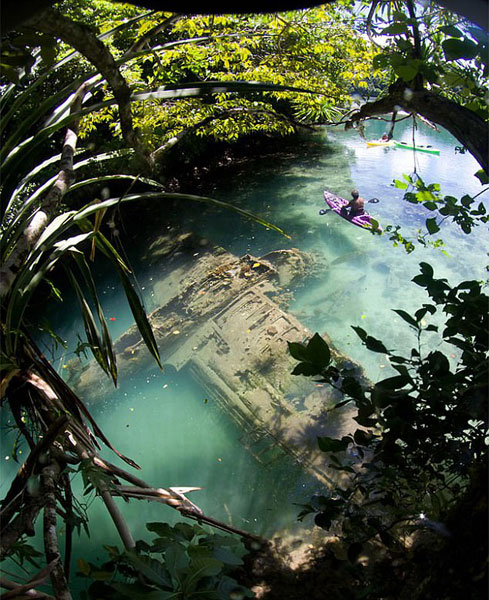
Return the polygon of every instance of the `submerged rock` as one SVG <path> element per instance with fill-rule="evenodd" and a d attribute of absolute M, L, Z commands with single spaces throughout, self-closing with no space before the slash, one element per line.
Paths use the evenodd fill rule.
<path fill-rule="evenodd" d="M 287 341 L 301 341 L 312 336 L 312 332 L 282 308 L 284 298 L 289 292 L 283 288 L 304 279 L 314 271 L 316 261 L 311 255 L 295 249 L 272 252 L 261 258 L 246 255 L 239 258 L 220 248 L 199 245 L 199 252 L 186 252 L 187 259 L 154 285 L 153 292 L 159 306 L 149 316 L 163 364 L 172 366 L 178 371 L 185 368 L 202 385 L 210 399 L 237 423 L 243 432 L 241 441 L 261 463 L 269 463 L 282 457 L 284 453 L 291 455 L 322 483 L 328 484 L 333 477 L 326 466 L 326 457 L 317 448 L 317 436 L 343 434 L 344 426 L 349 419 L 346 412 L 335 411 L 334 419 L 326 412 L 338 399 L 333 389 L 290 374 L 295 363 L 288 353 Z M 120 378 L 154 366 L 154 361 L 147 350 L 136 327 L 132 326 L 115 341 L 115 347 Z M 99 367 L 93 363 L 81 373 L 75 385 L 77 393 L 90 404 L 113 392 L 109 379 L 102 381 Z M 330 340 L 324 335 L 337 359 L 347 359 L 334 348 Z"/>

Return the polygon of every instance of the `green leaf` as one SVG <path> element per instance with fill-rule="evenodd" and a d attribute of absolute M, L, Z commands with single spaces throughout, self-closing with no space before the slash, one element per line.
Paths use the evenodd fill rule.
<path fill-rule="evenodd" d="M 447 61 L 463 59 L 468 60 L 475 58 L 477 56 L 479 49 L 478 45 L 467 39 L 462 40 L 455 38 L 450 38 L 443 41 L 442 46 L 444 51 L 445 57 Z"/>
<path fill-rule="evenodd" d="M 423 304 L 422 308 L 418 309 L 415 313 L 416 320 L 419 322 L 426 314 L 428 312 L 432 315 L 436 313 L 436 307 L 432 305 L 428 304 Z"/>
<path fill-rule="evenodd" d="M 301 375 L 310 376 L 319 375 L 322 369 L 313 364 L 309 362 L 304 363 L 299 363 L 293 370 L 291 374 L 294 375 Z"/>
<path fill-rule="evenodd" d="M 332 519 L 331 516 L 326 513 L 321 512 L 316 515 L 314 519 L 315 525 L 324 529 L 328 529 L 330 528 L 332 523 Z"/>
<path fill-rule="evenodd" d="M 440 31 L 448 35 L 456 38 L 460 38 L 463 37 L 463 34 L 459 29 L 452 25 L 448 25 L 440 27 Z"/>
<path fill-rule="evenodd" d="M 331 355 L 330 350 L 328 345 L 318 333 L 315 333 L 313 337 L 310 340 L 307 345 L 307 353 L 309 361 L 321 368 L 326 368 L 329 364 L 331 359 Z"/>
<path fill-rule="evenodd" d="M 234 93 L 234 92 L 245 93 L 252 93 L 268 91 L 289 91 L 313 94 L 318 94 L 313 90 L 290 86 L 259 82 L 239 81 L 206 81 L 204 82 L 191 82 L 182 84 L 163 86 L 151 91 L 133 93 L 131 97 L 131 101 L 141 101 L 151 99 L 169 99 L 200 96 L 211 94 Z M 115 103 L 115 101 L 104 102 L 91 108 L 93 110 L 99 107 Z"/>
<path fill-rule="evenodd" d="M 178 579 L 180 571 L 187 568 L 189 564 L 189 558 L 183 545 L 177 542 L 173 542 L 165 551 L 165 564 L 173 579 Z"/>
<path fill-rule="evenodd" d="M 340 440 L 331 438 L 326 436 L 321 437 L 317 437 L 318 445 L 321 451 L 326 452 L 338 452 L 346 450 L 348 446 L 349 442 L 344 439 Z"/>
<path fill-rule="evenodd" d="M 6 313 L 6 323 L 7 331 L 12 332 L 18 331 L 25 310 L 33 293 L 37 287 L 56 264 L 61 257 L 69 250 L 84 242 L 90 238 L 92 234 L 88 233 L 72 237 L 54 244 L 54 249 L 44 261 L 40 267 L 34 268 L 41 260 L 45 255 L 40 248 L 35 253 L 31 252 L 29 260 L 24 263 L 15 280 L 10 290 L 8 303 Z M 11 340 L 10 336 L 6 336 L 6 347 L 10 353 L 14 349 L 10 347 Z M 15 338 L 14 345 L 17 343 L 17 338 Z"/>
<path fill-rule="evenodd" d="M 404 375 L 400 375 L 398 376 L 394 376 L 383 380 L 378 383 L 374 386 L 382 389 L 393 390 L 400 389 L 404 387 L 411 382 L 411 377 Z"/>
<path fill-rule="evenodd" d="M 221 546 L 214 548 L 213 553 L 214 558 L 218 560 L 227 565 L 238 566 L 243 564 L 243 560 L 232 552 L 226 548 L 220 547 Z"/>
<path fill-rule="evenodd" d="M 427 360 L 433 372 L 438 376 L 447 374 L 450 370 L 450 364 L 447 358 L 442 352 L 438 351 L 434 351 L 428 355 Z"/>
<path fill-rule="evenodd" d="M 393 309 L 393 312 L 397 313 L 401 318 L 414 328 L 419 329 L 419 325 L 417 321 L 410 315 L 405 311 L 400 309 Z"/>
<path fill-rule="evenodd" d="M 362 544 L 358 542 L 353 542 L 355 543 L 350 544 L 348 548 L 347 555 L 349 561 L 353 564 L 355 563 L 363 548 Z"/>
<path fill-rule="evenodd" d="M 381 31 L 381 35 L 399 35 L 408 33 L 408 28 L 406 23 L 400 22 L 399 21 L 393 23 Z"/>
<path fill-rule="evenodd" d="M 213 557 L 195 557 L 190 564 L 190 574 L 185 583 L 185 588 L 187 591 L 191 584 L 195 585 L 196 582 L 203 577 L 208 577 L 217 575 L 223 570 L 223 562 Z"/>
<path fill-rule="evenodd" d="M 367 336 L 365 343 L 366 346 L 369 350 L 380 353 L 388 354 L 389 352 L 382 342 L 371 336 Z"/>
<path fill-rule="evenodd" d="M 287 342 L 289 350 L 289 352 L 294 359 L 301 361 L 308 361 L 308 353 L 305 345 L 301 343 L 293 342 Z"/>
<path fill-rule="evenodd" d="M 436 218 L 428 218 L 426 221 L 426 226 L 430 234 L 433 234 L 441 230 L 437 223 Z"/>
<path fill-rule="evenodd" d="M 145 586 L 138 582 L 136 583 L 130 583 L 114 582 L 110 586 L 120 594 L 121 594 L 120 598 L 126 600 L 178 600 L 180 594 L 173 591 L 153 590 L 147 586 Z"/>
<path fill-rule="evenodd" d="M 353 377 L 347 376 L 343 378 L 341 386 L 342 393 L 350 396 L 356 399 L 360 399 L 364 397 L 364 393 L 361 384 Z M 344 401 L 339 404 L 343 404 L 349 402 L 349 401 Z M 334 407 L 338 407 L 338 403 L 337 405 Z"/>
<path fill-rule="evenodd" d="M 114 352 L 111 338 L 103 310 L 98 297 L 94 281 L 89 267 L 83 255 L 77 253 L 73 253 L 73 257 L 81 272 L 84 280 L 89 290 L 92 300 L 95 305 L 102 330 L 102 349 L 107 361 L 108 371 L 112 378 L 115 386 L 117 382 L 117 372 L 116 357 Z"/>
<path fill-rule="evenodd" d="M 91 569 L 90 565 L 87 561 L 80 557 L 77 561 L 77 565 L 78 569 L 83 575 L 88 576 L 90 575 Z"/>
<path fill-rule="evenodd" d="M 6 77 L 11 83 L 18 84 L 20 80 L 19 77 L 19 73 L 18 69 L 14 68 L 8 64 L 2 63 L 0 65 L 0 75 Z"/>
<path fill-rule="evenodd" d="M 360 327 L 352 326 L 352 328 L 357 334 L 361 339 L 364 343 L 366 340 L 368 335 L 366 331 Z"/>
<path fill-rule="evenodd" d="M 354 436 L 354 440 L 356 444 L 364 446 L 368 446 L 373 438 L 373 435 L 361 429 L 359 429 L 355 431 Z"/>
<path fill-rule="evenodd" d="M 112 198 L 99 203 L 90 205 L 81 209 L 74 217 L 74 221 L 78 223 L 100 210 L 110 208 L 121 203 L 132 202 L 136 200 L 148 199 L 163 200 L 188 200 L 207 204 L 221 208 L 228 209 L 265 227 L 274 230 L 290 240 L 290 236 L 278 227 L 256 215 L 231 204 L 213 198 L 188 194 L 176 193 L 152 192 L 144 192 L 137 194 L 128 194 L 120 198 Z"/>
<path fill-rule="evenodd" d="M 432 279 L 434 274 L 434 271 L 430 264 L 425 262 L 421 262 L 420 265 L 421 270 L 422 274 Z"/>
<path fill-rule="evenodd" d="M 396 74 L 406 82 L 411 82 L 419 72 L 419 67 L 413 63 L 397 65 L 396 64 L 393 68 Z"/>
<path fill-rule="evenodd" d="M 149 580 L 160 587 L 172 589 L 172 583 L 167 568 L 159 561 L 148 556 L 140 555 L 133 550 L 125 551 L 125 555 L 132 566 Z"/>
<path fill-rule="evenodd" d="M 116 264 L 116 269 L 123 286 L 130 308 L 136 322 L 137 327 L 149 351 L 156 361 L 159 367 L 162 368 L 159 352 L 153 332 L 144 308 L 126 272 L 121 267 Z"/>
<path fill-rule="evenodd" d="M 382 53 L 375 56 L 374 55 L 373 62 L 373 66 L 374 70 L 384 69 L 390 64 L 390 60 L 388 55 Z"/>
<path fill-rule="evenodd" d="M 51 66 L 54 62 L 57 54 L 56 49 L 53 45 L 47 44 L 43 44 L 40 51 L 42 58 L 46 65 Z"/>
<path fill-rule="evenodd" d="M 174 529 L 176 539 L 188 541 L 191 541 L 195 534 L 194 526 L 187 523 L 180 522 L 175 524 L 173 529 Z"/>
<path fill-rule="evenodd" d="M 168 523 L 160 522 L 150 522 L 146 524 L 146 528 L 150 531 L 156 533 L 160 537 L 165 537 L 174 539 L 175 535 L 172 527 Z"/>
<path fill-rule="evenodd" d="M 83 292 L 77 280 L 71 270 L 67 269 L 68 276 L 75 291 L 77 296 L 81 311 L 88 343 L 90 344 L 90 349 L 96 360 L 104 371 L 110 376 L 109 361 L 104 346 L 101 341 L 98 332 L 94 317 Z"/>

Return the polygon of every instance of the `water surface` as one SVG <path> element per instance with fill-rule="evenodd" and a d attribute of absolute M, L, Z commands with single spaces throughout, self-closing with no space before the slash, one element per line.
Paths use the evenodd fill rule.
<path fill-rule="evenodd" d="M 445 254 L 436 249 L 419 247 L 410 255 L 393 246 L 387 235 L 375 236 L 346 222 L 333 212 L 320 217 L 317 212 L 324 207 L 322 196 L 324 188 L 346 197 L 354 187 L 367 199 L 378 198 L 380 202 L 367 207 L 382 225 L 400 224 L 405 237 L 413 237 L 429 214 L 425 209 L 402 201 L 403 191 L 392 187 L 392 180 L 415 170 L 428 182 L 440 182 L 443 195 L 477 194 L 482 188 L 474 176 L 479 166 L 469 154 L 455 154 L 454 149 L 458 142 L 446 132 L 434 132 L 420 124 L 415 136 L 418 144 L 430 144 L 442 150 L 440 156 L 379 147 L 369 148 L 356 132 L 329 129 L 305 136 L 295 146 L 271 159 L 258 158 L 224 168 L 194 192 L 231 202 L 256 213 L 282 228 L 291 236 L 289 240 L 231 212 L 206 209 L 203 205 L 181 204 L 178 217 L 183 227 L 237 255 L 248 253 L 259 256 L 276 249 L 296 247 L 315 254 L 321 267 L 316 277 L 295 288 L 290 310 L 311 331 L 327 332 L 339 348 L 362 363 L 373 381 L 385 375 L 390 367 L 385 357 L 365 350 L 350 325 L 361 326 L 393 348 L 407 352 L 413 340 L 405 323 L 390 310 L 398 307 L 412 312 L 428 299 L 422 289 L 410 282 L 422 260 L 433 265 L 436 276 L 448 278 L 453 284 L 468 278 L 485 278 L 489 239 L 486 228 L 478 227 L 469 237 L 447 221 L 438 235 L 445 241 Z M 242 432 L 206 398 L 205 392 L 184 372 L 176 373 L 167 369 L 163 374 L 154 369 L 132 378 L 122 378 L 118 390 L 93 410 L 100 425 L 116 447 L 136 460 L 144 469 L 139 475 L 155 486 L 200 486 L 204 488 L 189 497 L 210 515 L 250 531 L 269 536 L 294 523 L 298 508 L 293 504 L 306 501 L 317 488 L 287 457 L 268 467 L 260 464 L 247 452 L 240 440 Z M 156 307 L 155 286 L 172 265 L 150 260 L 147 253 L 149 243 L 167 230 L 164 206 L 159 213 L 151 208 L 151 219 L 126 238 L 125 247 L 135 267 L 148 310 Z M 116 281 L 107 273 L 101 279 L 102 298 L 113 337 L 118 337 L 133 321 Z M 135 501 L 121 506 L 138 537 L 144 536 L 145 521 L 178 519 L 178 514 L 168 507 Z M 92 538 L 80 541 L 79 551 L 83 556 L 104 543 L 118 543 L 111 523 L 97 498 L 90 507 Z M 73 349 L 82 327 L 71 310 L 61 314 L 61 333 Z M 396 127 L 396 139 L 411 141 L 412 131 L 407 121 Z M 367 138 L 379 138 L 386 125 L 376 122 L 366 125 Z M 57 351 L 55 363 L 61 373 L 70 353 Z"/>

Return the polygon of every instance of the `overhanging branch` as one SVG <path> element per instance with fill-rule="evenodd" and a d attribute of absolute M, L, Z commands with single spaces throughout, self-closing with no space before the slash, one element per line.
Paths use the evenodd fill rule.
<path fill-rule="evenodd" d="M 408 112 L 419 114 L 427 119 L 440 125 L 449 131 L 462 145 L 466 147 L 485 171 L 489 174 L 489 150 L 488 146 L 489 132 L 489 125 L 472 111 L 440 95 L 424 89 L 417 91 L 412 90 L 402 83 L 401 85 L 391 87 L 387 95 L 378 100 L 364 104 L 359 110 L 352 114 L 346 124 L 347 128 L 352 127 L 356 123 L 374 116 L 389 113 L 403 109 Z"/>
<path fill-rule="evenodd" d="M 130 97 L 131 91 L 125 79 L 122 75 L 109 49 L 96 35 L 91 29 L 62 15 L 56 11 L 50 8 L 38 14 L 29 21 L 30 26 L 61 39 L 76 50 L 96 67 L 108 83 L 118 104 L 122 135 L 126 143 L 135 150 L 137 154 L 144 163 L 146 168 L 150 170 L 152 166 L 149 154 L 144 147 L 138 132 L 133 125 Z"/>

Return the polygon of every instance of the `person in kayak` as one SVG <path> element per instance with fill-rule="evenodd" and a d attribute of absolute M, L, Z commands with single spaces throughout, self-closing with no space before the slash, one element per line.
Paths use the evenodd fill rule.
<path fill-rule="evenodd" d="M 341 214 L 350 218 L 364 214 L 364 199 L 359 196 L 359 191 L 355 189 L 351 191 L 352 200 L 341 209 Z M 347 212 L 348 208 L 350 210 Z"/>

